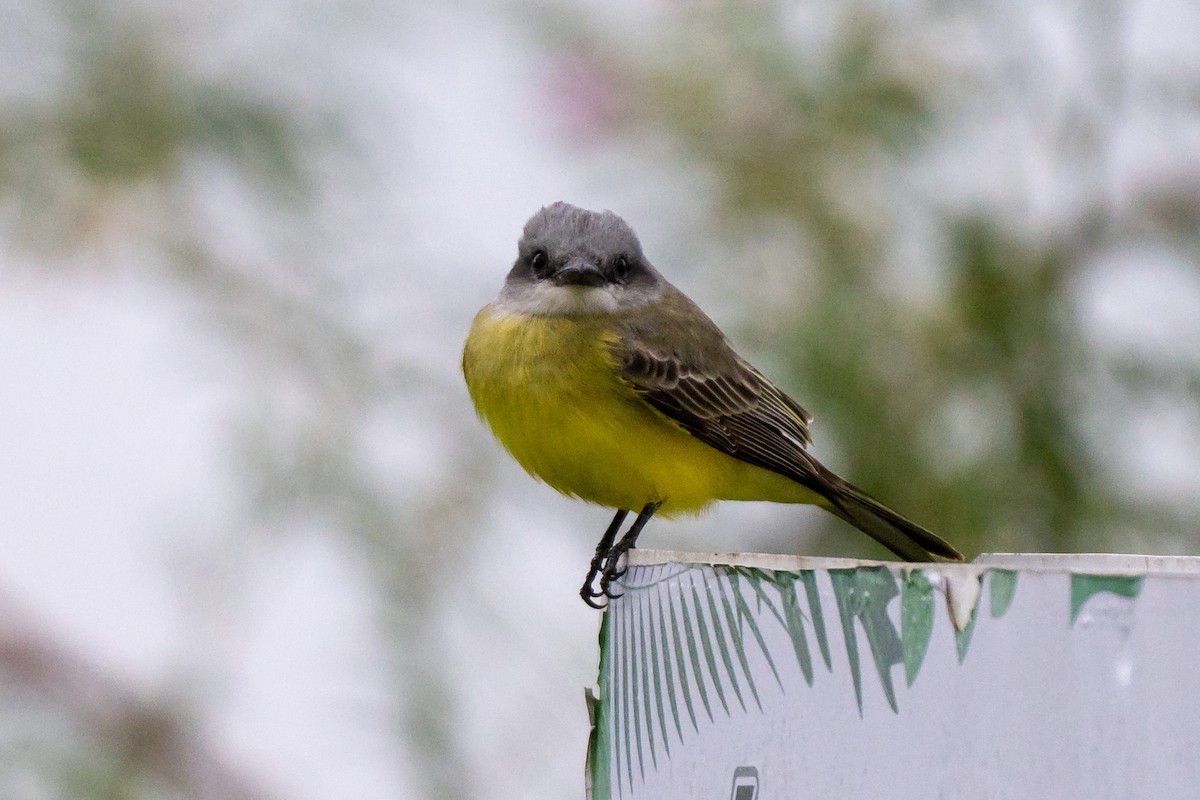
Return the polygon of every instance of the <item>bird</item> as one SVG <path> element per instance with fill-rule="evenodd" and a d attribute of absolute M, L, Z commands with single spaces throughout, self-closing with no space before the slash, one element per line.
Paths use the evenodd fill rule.
<path fill-rule="evenodd" d="M 501 444 L 526 471 L 563 494 L 616 510 L 597 547 L 579 595 L 598 609 L 620 594 L 613 586 L 623 574 L 622 559 L 652 517 L 695 513 L 720 500 L 816 504 L 857 528 L 907 562 L 962 561 L 964 556 L 945 540 L 894 511 L 823 466 L 809 451 L 811 415 L 736 351 L 718 326 L 649 262 L 633 229 L 619 215 L 557 202 L 541 208 L 525 223 L 513 264 L 496 299 L 476 314 L 463 347 L 462 372 L 475 410 Z M 617 538 L 628 514 L 639 513 L 621 539 Z"/>

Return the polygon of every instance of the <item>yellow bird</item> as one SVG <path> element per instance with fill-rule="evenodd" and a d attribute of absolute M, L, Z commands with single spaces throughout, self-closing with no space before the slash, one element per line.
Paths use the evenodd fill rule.
<path fill-rule="evenodd" d="M 619 563 L 652 515 L 697 512 L 717 500 L 758 500 L 819 505 L 869 535 L 906 561 L 963 560 L 958 550 L 826 469 L 808 452 L 810 415 L 732 349 L 726 337 L 702 310 L 658 273 L 646 258 L 633 230 L 613 212 L 593 212 L 560 202 L 541 209 L 526 223 L 514 264 L 497 299 L 476 315 L 465 345 L 462 368 L 476 410 L 502 444 L 527 471 L 562 493 L 618 510 L 597 548 L 580 596 L 598 608 L 597 598 L 616 596 L 611 585 L 622 573 Z M 621 540 L 615 538 L 630 510 L 641 510 Z"/>

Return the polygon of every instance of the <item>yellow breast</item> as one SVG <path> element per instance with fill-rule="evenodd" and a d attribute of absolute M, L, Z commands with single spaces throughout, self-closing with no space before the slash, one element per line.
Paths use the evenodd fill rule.
<path fill-rule="evenodd" d="M 663 513 L 697 511 L 716 499 L 770 499 L 796 502 L 798 484 L 735 459 L 704 444 L 644 402 L 617 374 L 610 348 L 613 341 L 609 316 L 537 317 L 500 314 L 489 305 L 476 316 L 464 350 L 463 369 L 470 394 L 478 412 L 502 444 L 526 470 L 561 492 L 611 507 L 638 510 L 648 502 L 661 501 Z"/>

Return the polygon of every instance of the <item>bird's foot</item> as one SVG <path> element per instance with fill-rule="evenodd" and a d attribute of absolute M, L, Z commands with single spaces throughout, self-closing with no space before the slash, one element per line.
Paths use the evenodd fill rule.
<path fill-rule="evenodd" d="M 584 601 L 594 608 L 601 609 L 607 607 L 607 601 L 622 595 L 613 591 L 613 584 L 626 574 L 626 568 L 620 565 L 621 559 L 633 546 L 642 529 L 661 504 L 661 500 L 646 504 L 626 534 L 619 541 L 613 542 L 628 511 L 618 510 L 596 549 L 586 578 L 580 593 Z M 600 589 L 593 588 L 598 578 Z M 597 601 L 604 597 L 604 603 Z"/>
<path fill-rule="evenodd" d="M 622 578 L 627 573 L 627 566 L 621 566 L 621 560 L 632 546 L 623 540 L 612 547 L 604 559 L 603 567 L 600 573 L 600 583 L 601 591 L 609 598 L 619 597 L 620 593 L 614 594 L 611 585 Z"/>
<path fill-rule="evenodd" d="M 631 547 L 621 541 L 605 552 L 597 552 L 592 561 L 580 594 L 585 603 L 594 608 L 601 609 L 607 607 L 607 601 L 621 596 L 621 592 L 616 592 L 613 586 L 626 572 L 626 568 L 620 565 L 620 560 Z M 600 588 L 594 588 L 598 579 Z M 601 603 L 600 598 L 605 598 Z"/>
<path fill-rule="evenodd" d="M 593 585 L 600 571 L 593 567 L 588 573 L 584 583 L 580 590 L 580 595 L 586 604 L 595 609 L 605 609 L 607 602 L 599 602 L 597 598 L 606 597 L 605 592 L 594 589 Z"/>
<path fill-rule="evenodd" d="M 608 602 L 598 602 L 598 598 L 610 598 L 603 588 L 599 590 L 594 588 L 594 584 L 605 568 L 605 559 L 606 553 L 598 550 L 591 562 L 590 567 L 580 591 L 581 598 L 590 606 L 597 609 L 604 609 Z"/>

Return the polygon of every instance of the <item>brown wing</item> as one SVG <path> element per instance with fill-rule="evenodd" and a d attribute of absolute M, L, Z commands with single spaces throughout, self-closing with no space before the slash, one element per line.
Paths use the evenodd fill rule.
<path fill-rule="evenodd" d="M 620 374 L 647 402 L 700 440 L 736 458 L 810 485 L 819 474 L 805 448 L 811 443 L 809 425 L 812 416 L 731 349 L 717 327 L 680 294 L 674 300 L 689 305 L 687 314 L 670 314 L 668 321 L 669 341 L 661 335 L 663 325 L 656 325 L 653 332 L 635 323 L 628 326 L 623 337 L 615 344 Z"/>
<path fill-rule="evenodd" d="M 626 347 L 622 356 L 621 374 L 653 407 L 673 420 L 690 433 L 711 446 L 734 457 L 806 483 L 815 476 L 804 448 L 811 443 L 808 427 L 811 416 L 745 361 L 737 358 L 737 369 L 723 374 L 711 374 L 695 371 L 673 354 L 662 354 L 635 347 Z"/>

